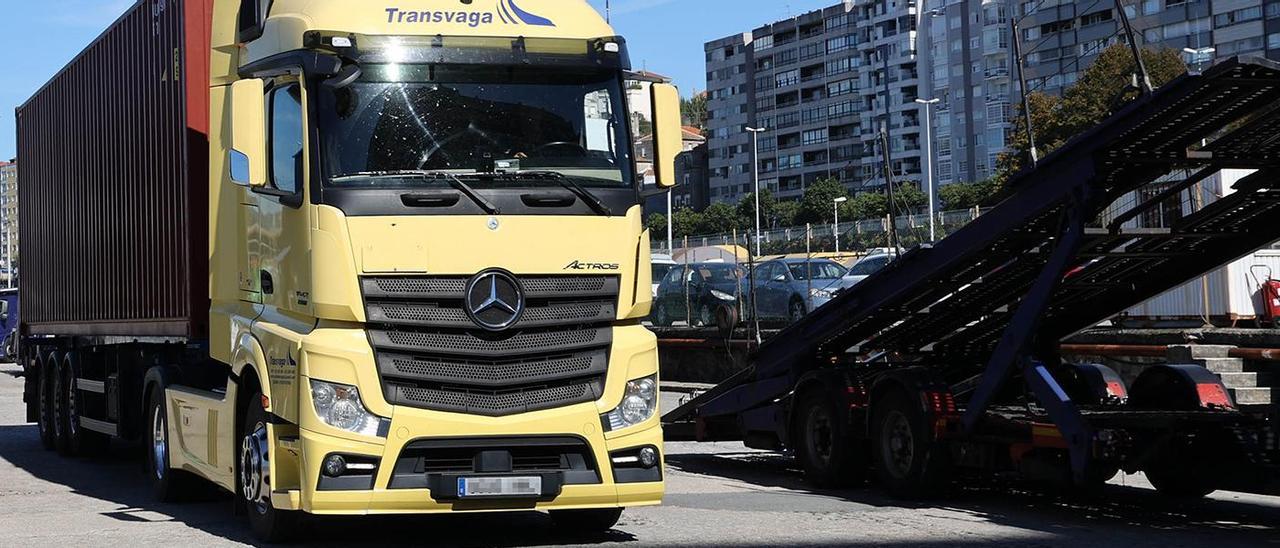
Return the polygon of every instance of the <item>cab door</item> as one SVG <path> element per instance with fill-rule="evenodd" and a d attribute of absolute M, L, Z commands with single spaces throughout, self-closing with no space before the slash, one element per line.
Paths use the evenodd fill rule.
<path fill-rule="evenodd" d="M 272 411 L 277 415 L 290 420 L 296 419 L 298 364 L 301 337 L 314 327 L 314 314 L 311 299 L 311 209 L 307 204 L 310 163 L 306 86 L 297 76 L 283 76 L 270 81 L 265 93 L 267 144 L 267 187 L 255 192 L 255 207 L 251 209 L 255 236 L 249 263 L 256 268 L 251 273 L 260 295 L 261 311 L 253 325 L 252 332 L 262 346 L 267 363 L 269 378 L 261 381 L 270 384 L 272 396 Z"/>

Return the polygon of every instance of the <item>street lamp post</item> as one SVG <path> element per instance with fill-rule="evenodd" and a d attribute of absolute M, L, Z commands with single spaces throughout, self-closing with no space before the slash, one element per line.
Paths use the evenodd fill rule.
<path fill-rule="evenodd" d="M 833 200 L 834 218 L 833 232 L 835 239 L 835 252 L 838 257 L 840 250 L 839 215 L 839 205 L 848 201 L 848 197 L 840 197 Z"/>
<path fill-rule="evenodd" d="M 759 133 L 766 131 L 768 128 L 759 128 L 745 127 L 745 130 L 751 133 L 752 137 L 752 146 L 753 150 L 752 155 L 752 168 L 754 188 L 755 214 L 755 255 L 760 257 L 762 244 L 761 231 L 760 188 L 759 169 L 758 146 L 758 137 Z"/>
<path fill-rule="evenodd" d="M 924 151 L 924 162 L 925 174 L 928 196 L 928 205 L 930 236 L 930 242 L 936 241 L 936 188 L 934 174 L 932 147 L 931 121 L 931 105 L 938 103 L 941 99 L 927 99 L 918 98 L 914 101 L 921 105 L 924 112 L 925 146 Z"/>
<path fill-rule="evenodd" d="M 1190 55 L 1189 63 L 1192 74 L 1201 74 L 1204 61 L 1211 61 L 1216 50 L 1214 47 L 1201 47 L 1199 48 L 1184 48 L 1183 52 Z"/>

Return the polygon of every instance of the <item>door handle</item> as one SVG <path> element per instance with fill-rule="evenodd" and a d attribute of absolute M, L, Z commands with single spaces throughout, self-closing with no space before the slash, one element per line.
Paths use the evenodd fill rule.
<path fill-rule="evenodd" d="M 274 293 L 274 287 L 273 278 L 269 272 L 265 270 L 260 270 L 260 284 L 262 293 L 265 294 L 270 295 Z"/>

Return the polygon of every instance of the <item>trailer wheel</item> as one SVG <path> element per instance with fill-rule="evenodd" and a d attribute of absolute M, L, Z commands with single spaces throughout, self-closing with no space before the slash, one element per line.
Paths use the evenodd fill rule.
<path fill-rule="evenodd" d="M 79 376 L 81 369 L 79 358 L 75 353 L 68 353 L 64 359 L 64 364 L 60 372 L 63 390 L 60 396 L 66 403 L 67 415 L 66 414 L 68 438 L 67 456 L 87 456 L 97 454 L 106 449 L 109 443 L 109 438 L 100 433 L 86 430 L 80 426 L 80 418 L 84 408 L 83 399 L 76 385 L 76 380 Z"/>
<path fill-rule="evenodd" d="M 860 484 L 865 481 L 867 466 L 866 451 L 847 434 L 843 421 L 835 403 L 820 394 L 811 394 L 804 398 L 798 408 L 796 430 L 796 456 L 804 471 L 806 481 L 820 487 L 843 487 Z"/>
<path fill-rule="evenodd" d="M 579 533 L 600 533 L 608 531 L 616 525 L 623 512 L 623 508 L 608 508 L 606 509 L 569 510 L 554 510 L 549 512 L 550 516 L 557 526 L 566 530 Z"/>
<path fill-rule="evenodd" d="M 1217 489 L 1212 486 L 1211 477 L 1206 471 L 1206 459 L 1198 458 L 1199 454 L 1194 443 L 1184 441 L 1173 443 L 1143 467 L 1143 471 L 1147 478 L 1160 494 L 1171 498 L 1188 499 L 1197 499 L 1205 497 Z"/>
<path fill-rule="evenodd" d="M 299 517 L 298 512 L 275 509 L 271 502 L 271 447 L 267 429 L 268 417 L 262 406 L 262 394 L 256 393 L 249 397 L 246 403 L 244 426 L 241 438 L 237 488 L 245 508 L 252 531 L 259 540 L 270 543 L 283 542 L 297 536 Z"/>
<path fill-rule="evenodd" d="M 51 388 L 50 395 L 53 411 L 52 421 L 55 448 L 60 455 L 71 456 L 71 422 L 68 408 L 66 380 L 66 366 L 62 355 L 58 353 L 51 353 L 47 365 L 47 370 L 51 378 Z"/>
<path fill-rule="evenodd" d="M 944 446 L 933 441 L 925 415 L 919 404 L 914 404 L 903 391 L 894 391 L 881 399 L 875 404 L 872 415 L 872 442 L 877 474 L 880 483 L 892 494 L 900 497 L 915 498 L 926 497 L 938 494 L 944 487 L 949 477 L 949 461 Z"/>
<path fill-rule="evenodd" d="M 54 417 L 53 379 L 54 375 L 50 368 L 50 355 L 46 354 L 37 358 L 37 363 L 33 373 L 37 375 L 38 405 L 38 427 L 41 444 L 47 450 L 52 450 L 56 448 L 56 437 Z"/>

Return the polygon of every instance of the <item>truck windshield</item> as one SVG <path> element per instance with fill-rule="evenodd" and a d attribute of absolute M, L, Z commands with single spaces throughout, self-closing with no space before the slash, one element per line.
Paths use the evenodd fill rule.
<path fill-rule="evenodd" d="M 346 87 L 320 93 L 330 95 L 320 102 L 320 126 L 329 185 L 344 187 L 398 187 L 432 184 L 419 178 L 369 177 L 373 174 L 409 171 L 447 171 L 458 175 L 485 173 L 556 172 L 585 187 L 629 187 L 634 185 L 621 79 L 617 71 L 571 68 L 452 65 L 397 65 L 363 65 L 360 78 Z M 513 177 L 479 179 L 476 186 L 499 185 Z"/>

